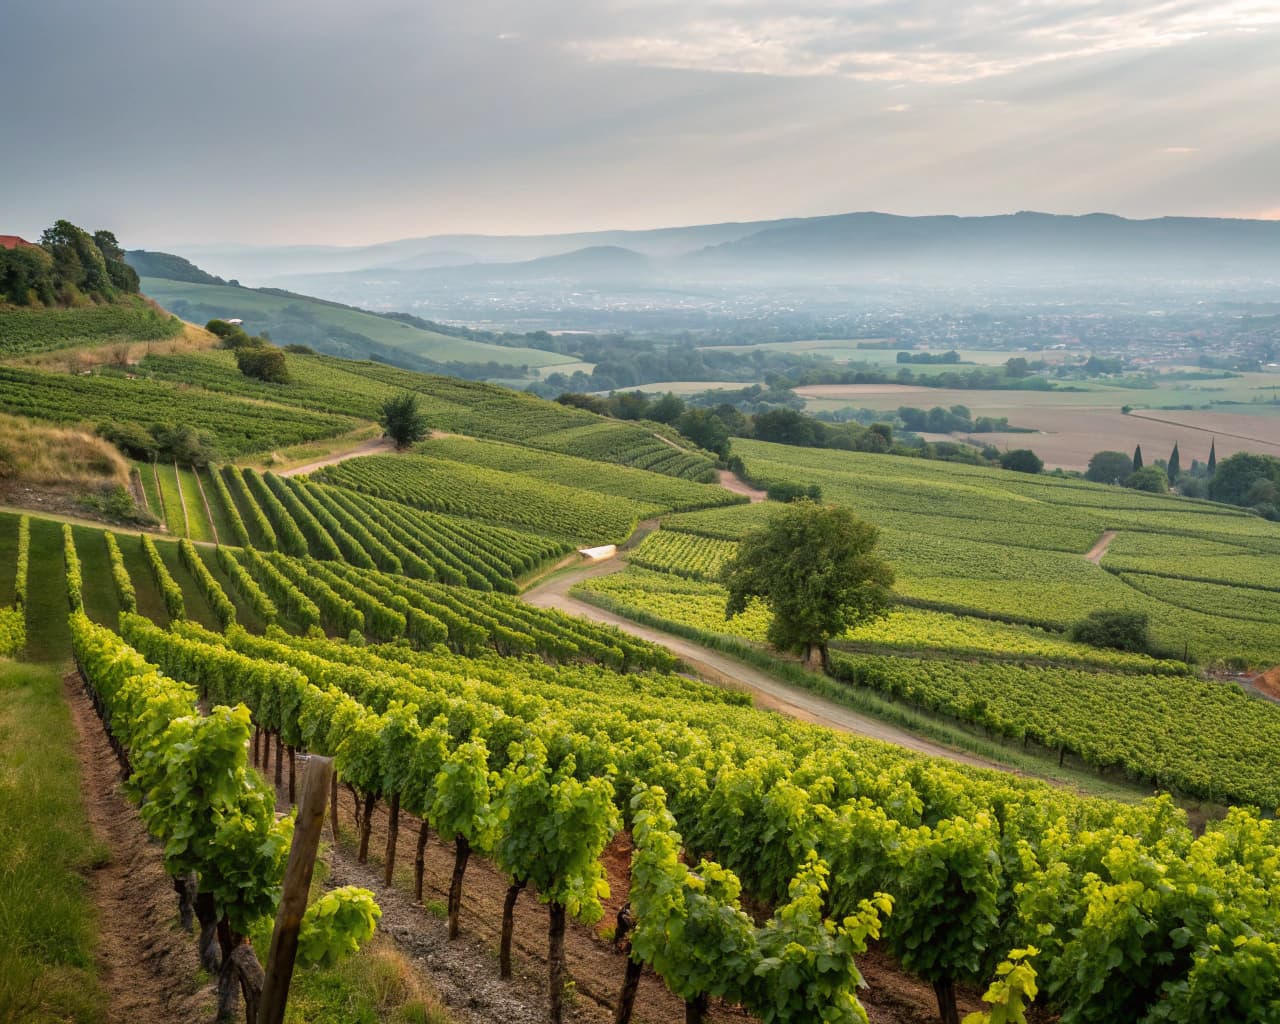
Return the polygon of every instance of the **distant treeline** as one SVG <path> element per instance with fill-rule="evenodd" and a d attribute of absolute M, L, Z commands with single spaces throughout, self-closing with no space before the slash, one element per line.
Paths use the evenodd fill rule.
<path fill-rule="evenodd" d="M 70 307 L 113 301 L 125 295 L 137 294 L 139 287 L 139 276 L 124 260 L 124 252 L 112 231 L 100 230 L 92 235 L 66 220 L 58 220 L 52 227 L 44 231 L 38 244 L 20 244 L 11 249 L 0 249 L 0 301 L 21 306 L 57 306 Z"/>

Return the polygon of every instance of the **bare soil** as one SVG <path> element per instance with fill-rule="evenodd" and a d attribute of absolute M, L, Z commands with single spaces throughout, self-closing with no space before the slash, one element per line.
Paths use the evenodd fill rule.
<path fill-rule="evenodd" d="M 93 834 L 110 854 L 89 876 L 100 934 L 96 960 L 102 984 L 109 997 L 109 1020 L 134 1024 L 169 1024 L 176 1021 L 212 1020 L 216 1010 L 215 985 L 198 981 L 200 966 L 194 937 L 179 930 L 177 902 L 170 878 L 164 870 L 161 848 L 151 841 L 133 805 L 121 793 L 121 770 L 77 672 L 64 679 L 64 692 L 72 714 L 86 811 Z"/>
<path fill-rule="evenodd" d="M 748 496 L 752 504 L 764 502 L 767 498 L 766 492 L 752 487 L 729 470 L 720 470 L 719 475 L 719 485 L 730 492 Z"/>
<path fill-rule="evenodd" d="M 1098 541 L 1089 552 L 1084 555 L 1085 560 L 1090 562 L 1095 565 L 1100 565 L 1103 558 L 1110 545 L 1117 535 L 1117 531 L 1112 531 L 1108 530 L 1103 532 Z"/>
<path fill-rule="evenodd" d="M 1273 700 L 1280 701 L 1280 665 L 1257 675 L 1252 680 L 1253 686 L 1261 693 Z"/>
<path fill-rule="evenodd" d="M 285 470 L 279 471 L 277 475 L 287 477 L 309 474 L 327 466 L 334 465 L 353 458 L 393 451 L 393 442 L 387 437 L 378 437 L 369 439 L 350 449 L 334 453 L 320 459 Z"/>
<path fill-rule="evenodd" d="M 398 834 L 396 880 L 390 891 L 383 884 L 383 861 L 387 832 L 387 809 L 381 804 L 374 812 L 368 865 L 355 864 L 352 800 L 345 788 L 340 791 L 340 822 L 344 839 L 331 853 L 330 885 L 358 884 L 374 890 L 384 915 L 380 927 L 439 992 L 450 1013 L 459 1021 L 513 1024 L 541 1024 L 546 1014 L 547 911 L 530 889 L 522 893 L 516 906 L 513 945 L 514 980 L 504 983 L 497 979 L 497 952 L 507 879 L 488 862 L 473 855 L 466 872 L 460 938 L 450 943 L 442 915 L 454 861 L 453 847 L 432 834 L 425 853 L 424 900 L 432 909 L 414 903 L 410 886 L 419 820 L 402 812 Z M 630 836 L 621 832 L 603 856 L 611 890 L 602 920 L 592 928 L 570 920 L 565 942 L 567 966 L 575 991 L 567 1006 L 566 1019 L 581 1024 L 609 1023 L 625 966 L 625 957 L 601 933 L 612 926 L 629 890 Z M 933 1024 L 938 1017 L 932 988 L 904 974 L 884 952 L 874 948 L 857 960 L 869 986 L 861 995 L 872 1024 Z M 637 996 L 634 1020 L 648 1024 L 678 1024 L 684 1020 L 684 1002 L 670 993 L 660 979 L 646 970 Z M 713 1004 L 708 1020 L 722 1024 L 752 1020 L 740 1007 Z M 960 993 L 961 1016 L 981 1006 L 975 992 Z"/>

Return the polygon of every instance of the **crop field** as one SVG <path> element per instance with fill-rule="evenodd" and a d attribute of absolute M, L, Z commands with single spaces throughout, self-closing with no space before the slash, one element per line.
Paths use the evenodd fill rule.
<path fill-rule="evenodd" d="M 137 296 L 112 304 L 87 308 L 49 309 L 6 308 L 0 318 L 0 361 L 55 350 L 108 344 L 118 341 L 150 341 L 174 337 L 182 333 L 182 322 L 159 311 Z"/>
<path fill-rule="evenodd" d="M 213 310 L 208 317 L 237 318 L 246 320 L 246 329 L 254 333 L 254 315 L 279 314 L 289 307 L 297 307 L 321 324 L 366 337 L 376 342 L 439 362 L 502 363 L 535 367 L 549 367 L 572 361 L 568 356 L 531 348 L 509 348 L 440 334 L 360 311 L 300 296 L 282 296 L 248 288 L 190 283 L 154 278 L 143 278 L 142 291 L 165 306 L 177 300 Z"/>

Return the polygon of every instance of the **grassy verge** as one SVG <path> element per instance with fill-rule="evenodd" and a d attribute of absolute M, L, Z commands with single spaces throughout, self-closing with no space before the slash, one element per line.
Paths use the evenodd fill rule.
<path fill-rule="evenodd" d="M 199 485 L 192 470 L 188 466 L 177 470 L 181 485 L 182 495 L 185 505 L 189 530 L 189 537 L 194 541 L 213 542 L 213 535 L 202 499 Z"/>
<path fill-rule="evenodd" d="M 71 744 L 72 726 L 62 697 L 59 673 L 50 667 L 0 662 L 0 1021 L 36 1024 L 71 1021 L 88 1024 L 105 1021 L 106 1000 L 95 975 L 93 956 L 96 933 L 91 902 L 83 872 L 106 854 L 92 839 L 81 802 L 78 766 Z"/>
<path fill-rule="evenodd" d="M 159 478 L 159 485 L 163 502 L 164 512 L 169 532 L 179 538 L 187 536 L 186 518 L 184 514 L 184 505 L 179 491 L 175 467 L 167 463 L 157 463 L 155 467 Z"/>
<path fill-rule="evenodd" d="M 116 534 L 125 566 L 131 578 L 136 593 L 138 612 L 162 627 L 167 627 L 170 620 L 160 591 L 150 570 L 140 538 L 137 534 Z"/>
<path fill-rule="evenodd" d="M 234 545 L 238 542 L 220 492 L 213 482 L 212 475 L 218 471 L 207 467 L 197 472 L 199 476 L 217 534 L 217 538 L 220 543 Z"/>
<path fill-rule="evenodd" d="M 570 593 L 575 598 L 641 624 L 687 639 L 709 648 L 733 656 L 792 685 L 947 746 L 979 756 L 1018 772 L 1075 789 L 1085 794 L 1132 802 L 1151 795 L 1149 788 L 1103 777 L 1091 771 L 1058 764 L 1056 754 L 1006 744 L 965 728 L 959 723 L 896 703 L 871 690 L 843 683 L 824 675 L 806 670 L 798 663 L 735 637 L 714 633 L 655 616 L 601 594 L 576 587 Z"/>
<path fill-rule="evenodd" d="M 250 455 L 235 460 L 239 465 L 277 472 L 323 459 L 333 454 L 344 452 L 367 440 L 380 436 L 383 432 L 380 425 L 369 424 L 343 434 L 276 450 L 266 455 Z"/>
<path fill-rule="evenodd" d="M 94 621 L 113 629 L 118 627 L 120 606 L 111 571 L 110 562 L 102 531 L 84 527 L 74 527 L 73 532 L 77 551 L 82 565 L 84 606 L 86 613 Z"/>
<path fill-rule="evenodd" d="M 191 573 L 181 561 L 177 544 L 172 542 L 156 544 L 164 563 L 182 591 L 185 611 L 187 618 L 207 628 L 219 632 L 223 630 L 203 592 L 196 583 Z"/>
<path fill-rule="evenodd" d="M 29 591 L 27 609 L 28 659 L 35 662 L 63 664 L 70 659 L 70 629 L 67 621 L 69 609 L 66 593 L 63 551 L 62 524 L 56 521 L 32 517 L 31 522 L 31 542 L 29 572 Z M 109 577 L 104 583 L 110 586 Z"/>
<path fill-rule="evenodd" d="M 197 553 L 234 604 L 238 623 L 252 632 L 263 633 L 267 625 L 235 587 L 217 559 L 215 551 L 207 548 L 200 548 Z"/>
<path fill-rule="evenodd" d="M 15 597 L 14 588 L 15 584 L 18 543 L 18 530 L 19 516 L 7 513 L 0 513 L 0 607 L 12 604 Z"/>

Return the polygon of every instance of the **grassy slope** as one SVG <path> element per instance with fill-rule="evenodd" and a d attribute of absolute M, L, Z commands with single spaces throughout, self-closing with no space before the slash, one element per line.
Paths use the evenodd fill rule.
<path fill-rule="evenodd" d="M 83 593 L 86 614 L 95 621 L 112 629 L 118 628 L 120 605 L 111 574 L 110 562 L 103 536 L 103 531 L 85 527 L 73 527 L 77 551 L 81 561 L 84 584 Z M 139 586 L 135 580 L 135 590 Z"/>
<path fill-rule="evenodd" d="M 172 463 L 157 463 L 156 467 L 169 531 L 178 538 L 187 536 L 187 522 L 183 502 L 179 493 L 175 468 Z"/>
<path fill-rule="evenodd" d="M 55 668 L 0 662 L 0 842 L 0 893 L 6 896 L 0 916 L 0 1020 L 36 1024 L 71 1021 L 88 1024 L 105 1020 L 105 995 L 98 986 L 93 963 L 95 928 L 84 873 L 102 854 L 90 835 L 81 801 L 78 767 L 72 745 L 73 730 Z"/>
<path fill-rule="evenodd" d="M 70 632 L 67 620 L 69 609 L 66 596 L 62 530 L 61 523 L 33 517 L 31 521 L 31 542 L 27 615 L 28 637 L 27 656 L 31 661 L 62 664 L 70 659 Z M 103 582 L 110 587 L 110 578 Z"/>
<path fill-rule="evenodd" d="M 177 544 L 157 544 L 164 563 L 182 590 L 186 617 L 210 629 L 220 632 L 222 628 L 203 593 L 197 585 L 192 575 L 180 559 Z"/>
<path fill-rule="evenodd" d="M 189 535 L 193 541 L 212 542 L 213 536 L 199 486 L 191 469 L 184 467 L 177 470 L 186 507 Z"/>
<path fill-rule="evenodd" d="M 139 613 L 151 619 L 159 625 L 168 626 L 169 619 L 162 597 L 151 573 L 140 538 L 137 534 L 116 534 L 125 564 L 135 588 Z M 90 586 L 87 579 L 86 586 Z"/>
<path fill-rule="evenodd" d="M 572 362 L 571 356 L 529 348 L 511 348 L 442 335 L 352 309 L 346 309 L 303 298 L 272 295 L 252 289 L 187 283 L 146 277 L 141 284 L 144 292 L 166 306 L 176 300 L 217 308 L 226 316 L 252 321 L 254 314 L 277 314 L 288 306 L 301 306 L 318 321 L 425 358 L 441 362 L 500 363 L 544 367 Z"/>
<path fill-rule="evenodd" d="M 19 516 L 7 515 L 0 515 L 0 607 L 11 605 L 14 600 L 14 589 L 16 570 L 18 528 Z"/>
<path fill-rule="evenodd" d="M 152 464 L 145 461 L 134 461 L 133 465 L 137 469 L 148 506 L 152 514 L 164 525 L 163 507 Z"/>
<path fill-rule="evenodd" d="M 235 606 L 237 615 L 237 621 L 252 632 L 264 632 L 266 624 L 234 587 L 230 579 L 222 568 L 213 549 L 201 546 L 197 551 L 203 561 Z"/>
<path fill-rule="evenodd" d="M 218 541 L 223 544 L 236 544 L 236 538 L 227 512 L 218 489 L 213 482 L 211 474 L 217 471 L 206 468 L 199 471 L 200 480 L 212 517 L 212 524 L 216 531 Z"/>

